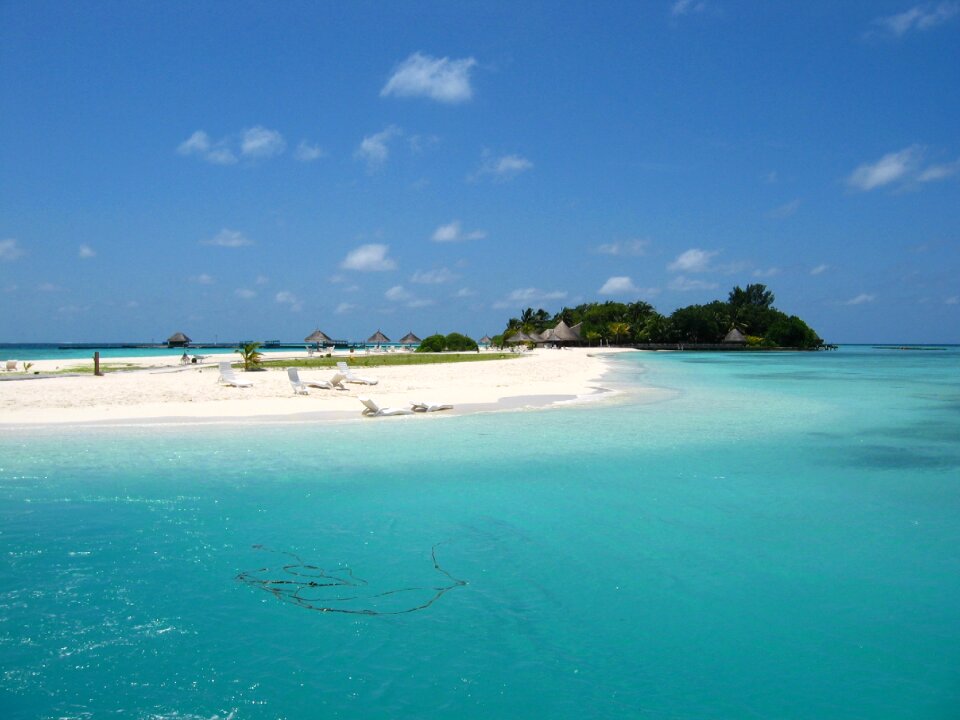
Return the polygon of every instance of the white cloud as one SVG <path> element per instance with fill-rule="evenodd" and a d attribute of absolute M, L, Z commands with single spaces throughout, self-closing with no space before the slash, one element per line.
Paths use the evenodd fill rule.
<path fill-rule="evenodd" d="M 674 278 L 670 283 L 669 288 L 676 291 L 688 291 L 716 289 L 719 284 L 695 279 L 690 279 L 681 275 Z"/>
<path fill-rule="evenodd" d="M 252 245 L 254 243 L 240 232 L 224 228 L 213 238 L 201 241 L 201 244 L 223 247 L 233 248 Z"/>
<path fill-rule="evenodd" d="M 705 272 L 710 270 L 710 262 L 712 258 L 719 254 L 718 251 L 706 251 L 694 248 L 681 253 L 668 267 L 668 270 L 676 272 Z"/>
<path fill-rule="evenodd" d="M 752 274 L 754 278 L 768 278 L 773 277 L 780 274 L 781 270 L 777 267 L 770 267 L 765 269 L 759 268 L 755 269 Z"/>
<path fill-rule="evenodd" d="M 237 163 L 237 158 L 233 152 L 228 148 L 220 146 L 206 154 L 205 159 L 212 164 L 225 165 L 231 165 Z"/>
<path fill-rule="evenodd" d="M 447 268 L 443 267 L 426 271 L 416 271 L 411 278 L 411 282 L 421 284 L 441 284 L 450 282 L 460 277 Z"/>
<path fill-rule="evenodd" d="M 845 302 L 846 305 L 858 305 L 873 302 L 876 296 L 872 294 L 861 293 L 855 297 Z"/>
<path fill-rule="evenodd" d="M 249 157 L 266 158 L 273 157 L 282 153 L 286 147 L 286 143 L 282 135 L 277 131 L 268 129 L 261 126 L 256 126 L 243 131 L 241 141 L 241 150 L 242 154 Z"/>
<path fill-rule="evenodd" d="M 263 275 L 258 275 L 255 280 L 256 285 L 265 285 L 269 283 L 269 278 Z"/>
<path fill-rule="evenodd" d="M 474 296 L 477 293 L 468 287 L 464 287 L 459 289 L 455 295 L 455 297 L 460 298 L 465 298 Z"/>
<path fill-rule="evenodd" d="M 61 288 L 53 283 L 47 282 L 43 282 L 37 286 L 37 290 L 43 292 L 57 292 L 61 290 Z"/>
<path fill-rule="evenodd" d="M 645 254 L 646 250 L 650 243 L 648 239 L 633 239 L 624 241 L 617 241 L 612 243 L 602 244 L 597 247 L 597 252 L 615 256 L 641 256 Z"/>
<path fill-rule="evenodd" d="M 334 311 L 336 315 L 337 314 L 343 314 L 350 311 L 356 307 L 356 305 L 346 302 L 341 302 Z"/>
<path fill-rule="evenodd" d="M 200 275 L 194 276 L 189 279 L 197 284 L 208 285 L 212 284 L 216 281 L 212 276 L 206 273 L 201 273 Z"/>
<path fill-rule="evenodd" d="M 512 291 L 505 299 L 498 301 L 493 304 L 493 308 L 500 309 L 514 307 L 520 304 L 529 304 L 562 299 L 567 297 L 568 293 L 564 291 L 545 291 L 535 288 L 530 287 L 528 288 L 523 288 Z"/>
<path fill-rule="evenodd" d="M 89 245 L 85 244 L 80 244 L 78 252 L 78 257 L 82 259 L 89 259 L 95 257 L 96 253 Z"/>
<path fill-rule="evenodd" d="M 457 219 L 448 224 L 439 226 L 433 234 L 431 239 L 435 242 L 457 242 L 481 239 L 485 238 L 487 234 L 485 231 L 479 229 L 466 233 L 462 231 L 461 224 Z"/>
<path fill-rule="evenodd" d="M 692 13 L 698 13 L 706 10 L 706 2 L 703 0 L 676 0 L 671 7 L 671 14 L 676 17 Z"/>
<path fill-rule="evenodd" d="M 12 238 L 8 238 L 0 241 L 0 260 L 7 261 L 12 261 L 17 259 L 24 254 L 23 250 L 20 248 L 17 240 Z"/>
<path fill-rule="evenodd" d="M 446 57 L 436 58 L 415 52 L 399 65 L 380 92 L 381 97 L 391 96 L 402 97 L 424 97 L 446 103 L 457 103 L 469 101 L 473 95 L 470 83 L 470 70 L 477 64 L 473 57 L 453 60 Z"/>
<path fill-rule="evenodd" d="M 767 216 L 774 219 L 784 219 L 795 214 L 799 208 L 801 203 L 801 199 L 795 199 L 784 204 L 774 208 L 767 212 Z"/>
<path fill-rule="evenodd" d="M 288 305 L 292 312 L 300 312 L 303 308 L 302 302 L 292 293 L 288 291 L 281 291 L 275 294 L 275 303 L 283 305 Z"/>
<path fill-rule="evenodd" d="M 960 296 L 955 295 L 948 297 L 944 300 L 944 304 L 951 305 L 956 305 L 960 304 Z"/>
<path fill-rule="evenodd" d="M 304 140 L 299 143 L 294 155 L 296 159 L 302 162 L 311 162 L 324 157 L 326 153 L 321 146 L 309 143 Z"/>
<path fill-rule="evenodd" d="M 847 183 L 854 188 L 863 191 L 868 191 L 906 178 L 909 174 L 914 172 L 919 164 L 922 151 L 919 146 L 914 145 L 897 152 L 887 154 L 874 163 L 865 163 L 856 168 L 847 179 Z"/>
<path fill-rule="evenodd" d="M 950 177 L 957 173 L 960 168 L 960 159 L 951 163 L 929 166 L 917 176 L 917 181 L 923 183 L 942 180 Z"/>
<path fill-rule="evenodd" d="M 521 156 L 512 154 L 495 158 L 485 152 L 481 164 L 477 171 L 467 178 L 472 181 L 479 180 L 486 176 L 490 176 L 496 180 L 503 181 L 511 179 L 524 172 L 535 167 L 531 161 Z"/>
<path fill-rule="evenodd" d="M 407 303 L 407 307 L 414 308 L 424 307 L 432 305 L 434 301 L 430 299 L 420 298 L 418 299 L 413 299 Z"/>
<path fill-rule="evenodd" d="M 894 15 L 877 18 L 872 23 L 887 33 L 897 37 L 901 37 L 911 31 L 923 31 L 931 29 L 949 21 L 960 13 L 960 3 L 954 2 L 940 2 L 936 4 L 928 3 L 915 6 L 903 12 Z"/>
<path fill-rule="evenodd" d="M 395 302 L 400 302 L 408 300 L 412 298 L 411 294 L 401 286 L 397 285 L 392 287 L 386 291 L 384 295 L 386 299 Z"/>
<path fill-rule="evenodd" d="M 829 269 L 829 265 L 825 264 L 820 264 L 810 270 L 810 275 L 818 275 L 824 272 Z"/>
<path fill-rule="evenodd" d="M 245 299 L 251 299 L 256 296 L 256 292 L 252 290 L 245 288 L 239 288 L 235 290 L 235 295 L 240 298 Z"/>
<path fill-rule="evenodd" d="M 392 125 L 377 134 L 364 137 L 355 153 L 356 157 L 366 162 L 369 170 L 374 171 L 383 165 L 389 157 L 389 144 L 391 140 L 403 133 L 398 127 Z"/>
<path fill-rule="evenodd" d="M 186 140 L 178 146 L 177 152 L 182 155 L 189 155 L 193 154 L 206 155 L 210 148 L 210 139 L 206 132 L 201 130 L 197 130 Z"/>
<path fill-rule="evenodd" d="M 597 292 L 602 295 L 618 295 L 637 294 L 641 290 L 635 286 L 629 276 L 613 276 L 608 279 Z"/>
<path fill-rule="evenodd" d="M 396 262 L 387 256 L 390 246 L 383 244 L 364 244 L 349 252 L 341 264 L 340 268 L 367 272 L 374 271 L 389 271 L 396 269 Z"/>

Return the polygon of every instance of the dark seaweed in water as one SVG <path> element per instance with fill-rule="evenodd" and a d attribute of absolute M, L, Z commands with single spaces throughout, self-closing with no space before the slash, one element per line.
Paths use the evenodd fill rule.
<path fill-rule="evenodd" d="M 411 587 L 394 589 L 365 595 L 364 590 L 368 584 L 365 580 L 355 577 L 351 569 L 346 567 L 333 571 L 327 571 L 317 566 L 304 563 L 296 553 L 272 550 L 261 545 L 253 545 L 254 549 L 285 556 L 294 560 L 281 566 L 279 579 L 269 579 L 262 576 L 273 571 L 268 567 L 242 572 L 236 576 L 236 580 L 269 592 L 281 601 L 288 602 L 309 610 L 350 614 L 371 615 L 395 615 L 413 612 L 428 608 L 449 590 L 466 585 L 466 581 L 455 578 L 440 565 L 436 557 L 436 545 L 431 548 L 431 557 L 435 570 L 448 579 L 450 583 L 435 587 Z M 335 607 L 334 604 L 359 603 L 374 604 L 380 599 L 405 593 L 425 592 L 432 593 L 426 601 L 396 610 L 379 610 L 366 607 L 357 608 Z"/>

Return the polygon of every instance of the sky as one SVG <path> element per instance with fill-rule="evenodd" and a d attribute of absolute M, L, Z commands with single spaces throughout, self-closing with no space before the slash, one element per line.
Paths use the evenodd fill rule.
<path fill-rule="evenodd" d="M 0 342 L 159 342 L 178 330 L 199 341 L 300 340 L 317 327 L 336 338 L 364 339 L 379 327 L 394 340 L 407 332 L 495 334 L 527 306 L 551 311 L 591 301 L 647 301 L 666 315 L 678 307 L 725 298 L 733 286 L 760 282 L 774 292 L 778 309 L 802 317 L 829 342 L 960 342 L 960 0 L 774 3 L 761 0 L 653 0 L 626 2 L 61 2 L 1 0 L 0 13 Z"/>

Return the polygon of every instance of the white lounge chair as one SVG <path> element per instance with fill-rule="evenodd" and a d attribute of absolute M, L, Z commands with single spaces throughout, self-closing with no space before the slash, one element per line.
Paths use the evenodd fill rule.
<path fill-rule="evenodd" d="M 252 387 L 254 383 L 244 380 L 239 380 L 236 376 L 230 362 L 221 362 L 218 363 L 220 374 L 218 381 L 229 386 L 238 387 Z"/>
<path fill-rule="evenodd" d="M 366 408 L 362 411 L 362 415 L 379 416 L 412 415 L 414 411 L 403 408 L 397 408 L 381 407 L 375 403 L 372 399 L 365 397 L 357 397 Z"/>
<path fill-rule="evenodd" d="M 5 364 L 5 370 L 9 372 L 16 371 L 18 362 L 17 360 L 7 360 Z"/>
<path fill-rule="evenodd" d="M 379 382 L 377 379 L 356 375 L 351 370 L 344 361 L 337 362 L 337 367 L 346 382 L 370 385 L 375 385 Z"/>
<path fill-rule="evenodd" d="M 322 380 L 301 380 L 297 367 L 291 367 L 287 369 L 288 377 L 295 393 L 300 394 L 308 394 L 306 387 L 310 387 L 322 389 L 345 389 L 342 385 L 342 376 L 338 373 L 333 376 L 330 381 Z"/>
<path fill-rule="evenodd" d="M 410 404 L 412 409 L 417 412 L 432 412 L 450 409 L 454 407 L 450 404 L 446 404 L 424 401 L 411 401 Z"/>

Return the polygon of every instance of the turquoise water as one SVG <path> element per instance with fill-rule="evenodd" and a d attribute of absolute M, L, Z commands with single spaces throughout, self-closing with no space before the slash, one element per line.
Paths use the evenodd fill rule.
<path fill-rule="evenodd" d="M 770 718 L 955 718 L 960 705 L 960 352 L 881 352 L 863 348 L 811 354 L 639 354 L 617 360 L 616 381 L 664 387 L 659 402 L 476 416 L 323 425 L 53 432 L 20 430 L 0 438 L 0 716 L 7 718 Z"/>

